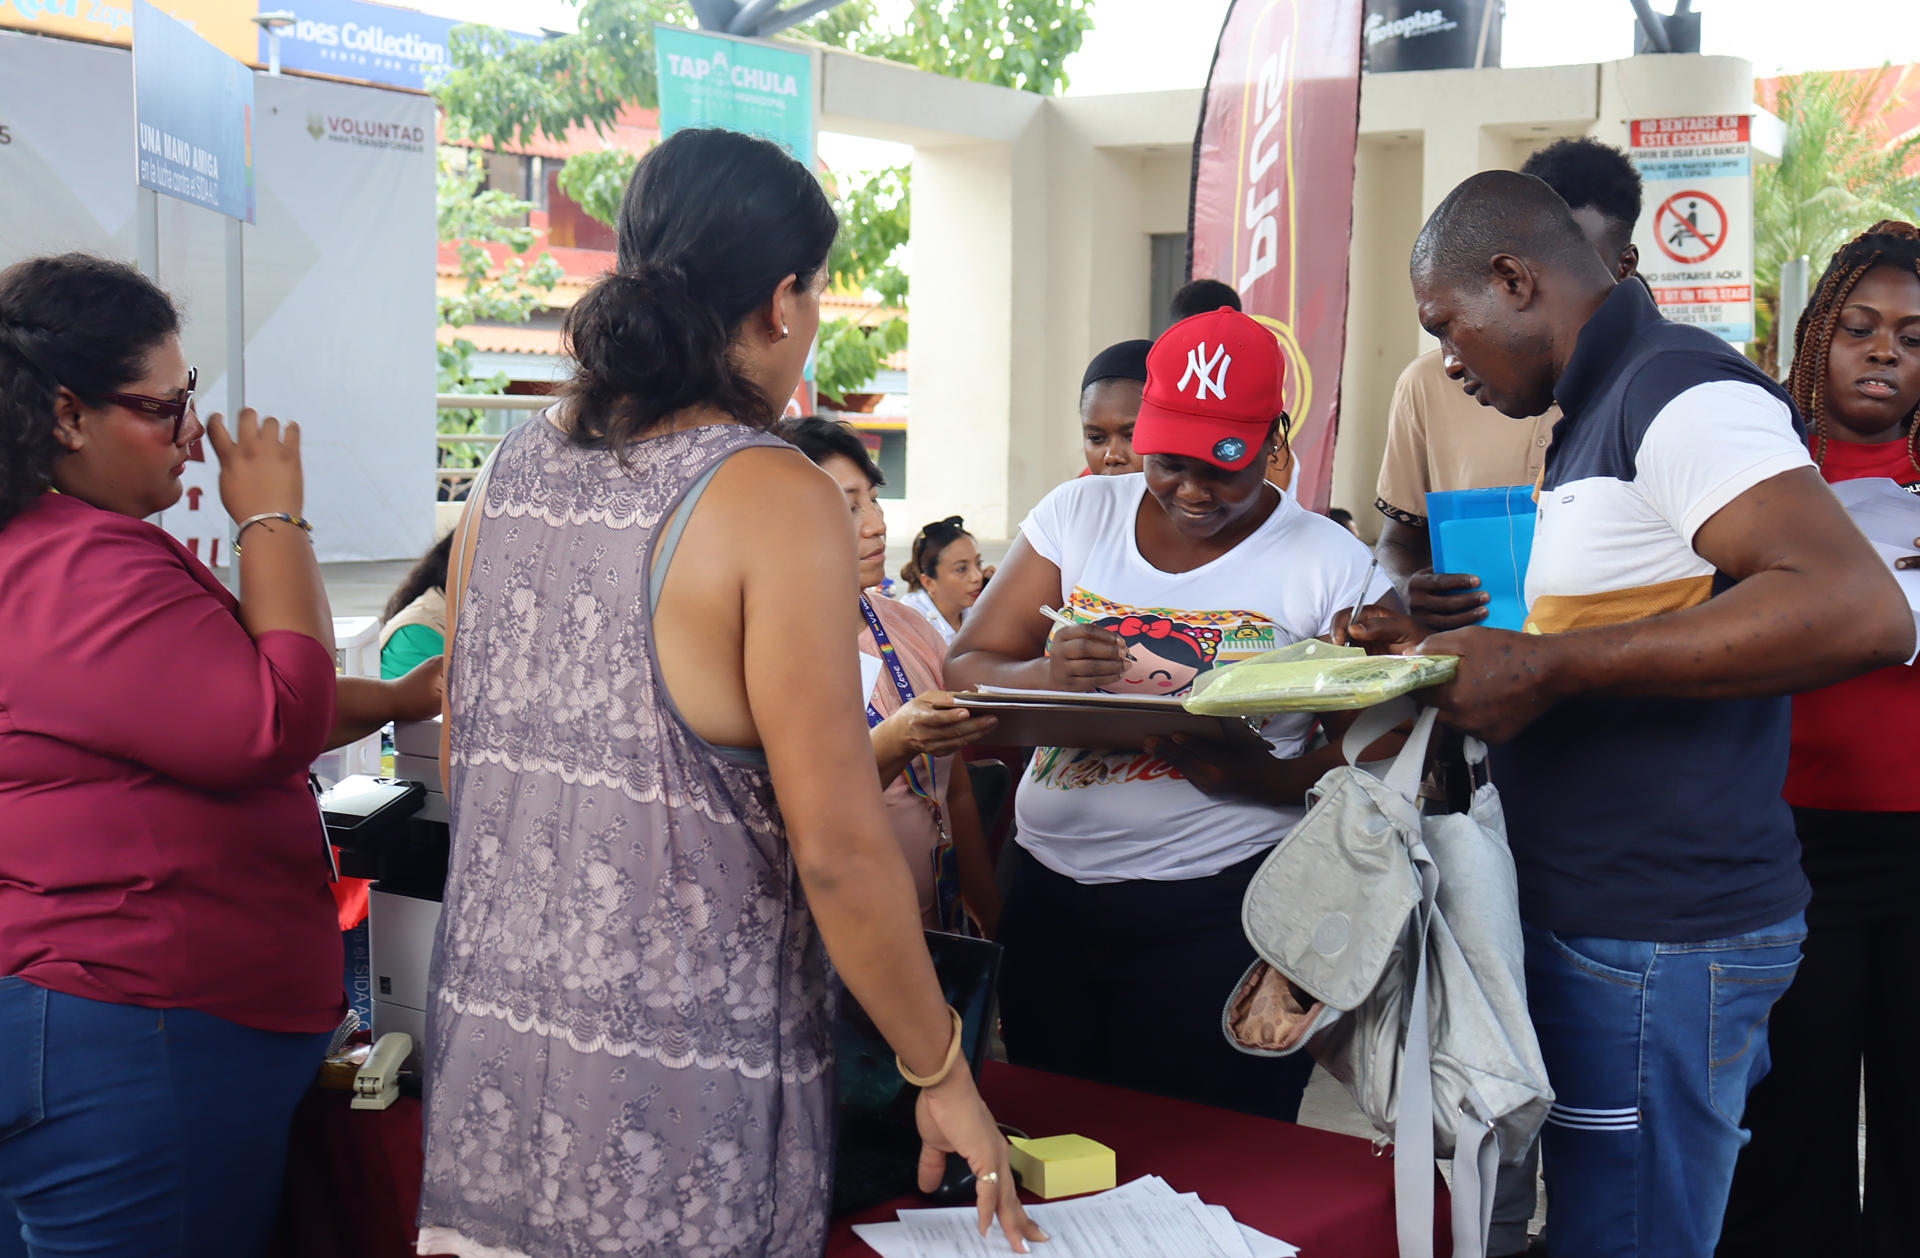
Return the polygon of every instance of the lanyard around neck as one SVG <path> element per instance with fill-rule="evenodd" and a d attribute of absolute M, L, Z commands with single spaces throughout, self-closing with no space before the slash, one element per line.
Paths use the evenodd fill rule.
<path fill-rule="evenodd" d="M 897 652 L 866 595 L 862 594 L 859 599 L 861 610 L 902 704 L 910 703 L 915 698 L 915 692 Z M 937 782 L 932 758 L 924 754 L 916 759 L 921 768 L 917 773 L 914 762 L 910 762 L 907 770 L 908 784 L 913 793 L 937 806 Z M 869 700 L 866 711 L 870 728 L 879 725 L 885 718 Z"/>

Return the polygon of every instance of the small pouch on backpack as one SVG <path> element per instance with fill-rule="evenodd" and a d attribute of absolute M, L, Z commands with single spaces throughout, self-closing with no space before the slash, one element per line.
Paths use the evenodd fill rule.
<path fill-rule="evenodd" d="M 1403 834 L 1420 823 L 1412 804 L 1366 771 L 1343 766 L 1330 770 L 1316 789 L 1325 793 L 1260 866 L 1243 901 L 1242 925 L 1258 956 L 1300 987 L 1339 1011 L 1353 1009 L 1372 992 L 1399 942 L 1409 915 L 1420 900 L 1420 891 L 1405 856 Z"/>
<path fill-rule="evenodd" d="M 1261 1054 L 1284 1055 L 1297 1049 L 1326 1019 L 1327 1007 L 1291 983 L 1288 979 L 1263 961 L 1256 961 L 1248 970 L 1230 1000 L 1222 1023 L 1230 1041 L 1243 1050 Z"/>

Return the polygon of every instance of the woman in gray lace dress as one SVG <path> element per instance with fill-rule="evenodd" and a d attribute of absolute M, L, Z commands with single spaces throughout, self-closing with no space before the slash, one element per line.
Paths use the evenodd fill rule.
<path fill-rule="evenodd" d="M 421 1252 L 469 1255 L 818 1255 L 824 1244 L 831 1158 L 829 958 L 912 1071 L 939 1077 L 958 1024 L 943 1005 L 921 936 L 912 880 L 888 827 L 861 708 L 852 616 L 858 590 L 839 493 L 805 458 L 764 431 L 799 384 L 836 219 L 812 174 L 771 144 L 729 132 L 682 131 L 651 152 L 636 169 L 621 211 L 618 266 L 572 309 L 566 330 L 579 369 L 559 405 L 508 436 L 466 514 L 449 589 L 448 770 L 454 841 L 431 998 Z M 1004 1142 L 963 1066 L 921 1093 L 924 1183 L 955 1149 L 982 1175 L 981 1230 L 996 1213 L 1018 1248 L 1041 1235 L 1017 1205 Z"/>

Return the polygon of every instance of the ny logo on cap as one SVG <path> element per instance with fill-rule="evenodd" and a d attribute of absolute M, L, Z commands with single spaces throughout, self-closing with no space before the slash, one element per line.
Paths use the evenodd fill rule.
<path fill-rule="evenodd" d="M 1186 370 L 1176 387 L 1178 391 L 1185 392 L 1189 381 L 1199 377 L 1195 388 L 1195 400 L 1206 401 L 1210 389 L 1215 397 L 1225 400 L 1226 375 L 1232 361 L 1223 344 L 1217 345 L 1211 358 L 1206 357 L 1206 344 L 1202 342 L 1189 349 Z"/>

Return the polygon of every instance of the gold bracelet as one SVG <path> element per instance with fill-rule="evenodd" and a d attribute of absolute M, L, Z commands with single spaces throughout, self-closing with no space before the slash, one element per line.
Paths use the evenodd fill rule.
<path fill-rule="evenodd" d="M 896 1053 L 896 1067 L 903 1078 L 911 1084 L 924 1090 L 938 1086 L 950 1075 L 961 1055 L 963 1035 L 963 1021 L 961 1015 L 951 1007 L 947 1006 L 952 1025 L 952 1039 L 943 1064 L 937 1073 L 929 1076 L 919 1076 L 910 1071 Z"/>

